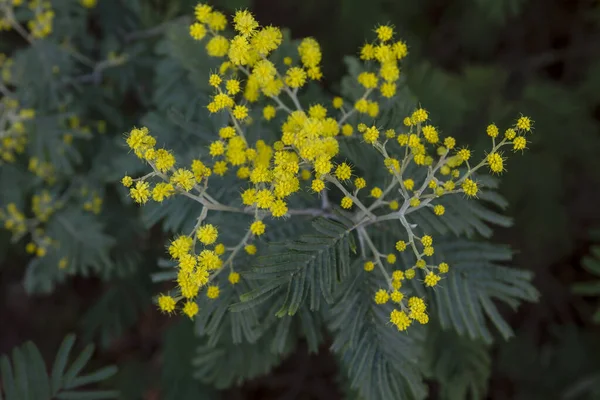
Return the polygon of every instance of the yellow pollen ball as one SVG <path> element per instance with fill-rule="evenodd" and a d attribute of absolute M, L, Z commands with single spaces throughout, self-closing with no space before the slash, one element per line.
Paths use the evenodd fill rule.
<path fill-rule="evenodd" d="M 236 272 L 231 272 L 228 277 L 228 281 L 233 285 L 238 283 L 240 280 L 240 274 Z"/>
<path fill-rule="evenodd" d="M 207 289 L 206 294 L 209 299 L 215 299 L 219 297 L 220 291 L 218 286 L 214 285 L 207 287 Z"/>
<path fill-rule="evenodd" d="M 265 225 L 262 221 L 258 220 L 251 224 L 250 230 L 254 235 L 258 236 L 262 235 L 265 231 Z"/>
<path fill-rule="evenodd" d="M 387 303 L 389 299 L 389 295 L 387 291 L 383 289 L 379 289 L 376 293 L 374 297 L 375 303 L 378 304 L 383 304 Z"/>
<path fill-rule="evenodd" d="M 257 250 L 257 248 L 256 246 L 252 244 L 249 244 L 245 246 L 244 249 L 245 250 L 247 254 L 252 255 L 256 254 Z"/>
<path fill-rule="evenodd" d="M 190 318 L 192 318 L 198 313 L 199 309 L 197 303 L 194 301 L 188 300 L 184 306 L 182 310 L 182 312 Z"/>

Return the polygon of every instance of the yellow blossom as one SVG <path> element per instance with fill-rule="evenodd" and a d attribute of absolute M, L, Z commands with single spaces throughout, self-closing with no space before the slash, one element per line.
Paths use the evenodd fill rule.
<path fill-rule="evenodd" d="M 144 181 L 138 181 L 133 188 L 130 189 L 130 195 L 135 202 L 142 204 L 146 203 L 148 200 L 150 195 L 149 184 Z"/>
<path fill-rule="evenodd" d="M 441 279 L 437 274 L 436 276 L 433 272 L 429 272 L 425 277 L 424 282 L 426 286 L 431 287 L 436 286 L 440 279 Z"/>
<path fill-rule="evenodd" d="M 353 204 L 353 201 L 350 197 L 346 196 L 342 198 L 341 203 L 341 207 L 345 209 L 349 209 L 351 208 Z"/>
<path fill-rule="evenodd" d="M 199 310 L 198 306 L 196 302 L 191 300 L 188 300 L 182 309 L 182 312 L 190 318 L 192 318 L 197 314 Z"/>
<path fill-rule="evenodd" d="M 158 303 L 159 309 L 163 312 L 167 313 L 171 313 L 174 311 L 176 306 L 176 302 L 174 298 L 168 295 L 160 295 L 158 298 Z"/>
<path fill-rule="evenodd" d="M 233 285 L 237 284 L 240 280 L 240 274 L 236 272 L 231 272 L 228 277 L 228 281 Z"/>
<path fill-rule="evenodd" d="M 209 299 L 215 299 L 219 297 L 220 291 L 218 286 L 214 285 L 207 287 L 207 289 L 206 294 Z"/>
<path fill-rule="evenodd" d="M 378 304 L 383 304 L 387 303 L 389 299 L 389 295 L 387 291 L 383 289 L 379 289 L 376 293 L 374 299 L 377 305 Z"/>
<path fill-rule="evenodd" d="M 383 194 L 383 192 L 379 187 L 375 187 L 371 190 L 370 194 L 372 197 L 377 198 L 381 197 Z"/>
<path fill-rule="evenodd" d="M 204 244 L 207 245 L 213 244 L 217 239 L 218 237 L 218 230 L 214 225 L 210 224 L 206 224 L 199 227 L 196 233 L 199 241 Z"/>
<path fill-rule="evenodd" d="M 478 191 L 478 185 L 472 180 L 468 178 L 462 183 L 462 188 L 464 192 L 467 196 L 472 197 L 476 196 L 476 195 Z"/>
<path fill-rule="evenodd" d="M 250 230 L 254 235 L 258 236 L 262 235 L 265 231 L 265 225 L 262 221 L 258 220 L 251 224 Z"/>

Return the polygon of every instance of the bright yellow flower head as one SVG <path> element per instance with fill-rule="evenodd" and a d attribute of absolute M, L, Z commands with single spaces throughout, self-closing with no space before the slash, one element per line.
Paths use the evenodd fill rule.
<path fill-rule="evenodd" d="M 345 209 L 349 209 L 351 208 L 353 204 L 353 201 L 350 197 L 346 196 L 342 198 L 341 203 L 341 207 Z"/>
<path fill-rule="evenodd" d="M 190 318 L 192 318 L 197 314 L 199 310 L 198 306 L 196 302 L 191 300 L 188 300 L 185 304 L 182 310 L 182 312 Z"/>
<path fill-rule="evenodd" d="M 189 29 L 190 35 L 193 39 L 198 40 L 199 40 L 203 39 L 206 35 L 206 29 L 204 25 L 200 23 L 196 22 L 191 25 Z"/>
<path fill-rule="evenodd" d="M 235 14 L 233 19 L 234 25 L 235 30 L 244 35 L 249 35 L 253 33 L 258 27 L 258 23 L 250 12 L 246 10 L 238 10 Z"/>
<path fill-rule="evenodd" d="M 391 39 L 392 38 L 394 33 L 393 28 L 388 25 L 380 25 L 376 30 L 377 35 L 379 40 L 383 42 L 385 42 Z"/>
<path fill-rule="evenodd" d="M 254 235 L 258 236 L 262 235 L 265 231 L 265 225 L 262 221 L 258 220 L 251 224 L 250 230 Z"/>
<path fill-rule="evenodd" d="M 240 274 L 236 272 L 231 272 L 228 277 L 228 281 L 233 285 L 237 284 L 240 280 Z"/>
<path fill-rule="evenodd" d="M 209 299 L 215 299 L 219 297 L 220 291 L 218 286 L 214 285 L 213 286 L 209 286 L 207 289 L 206 294 Z"/>
<path fill-rule="evenodd" d="M 217 239 L 218 237 L 218 230 L 214 225 L 210 224 L 206 224 L 199 227 L 196 233 L 199 241 L 204 244 L 207 245 L 213 244 Z"/>
<path fill-rule="evenodd" d="M 176 306 L 176 302 L 174 298 L 168 295 L 160 295 L 158 298 L 158 303 L 159 309 L 163 312 L 167 313 L 171 313 L 174 311 Z"/>

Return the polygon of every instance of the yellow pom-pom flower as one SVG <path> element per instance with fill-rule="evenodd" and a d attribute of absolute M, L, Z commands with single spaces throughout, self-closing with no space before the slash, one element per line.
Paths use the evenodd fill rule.
<path fill-rule="evenodd" d="M 499 131 L 498 127 L 494 124 L 490 124 L 486 129 L 486 131 L 487 135 L 493 138 L 495 138 L 498 136 L 499 132 Z"/>
<path fill-rule="evenodd" d="M 265 225 L 262 221 L 258 220 L 251 224 L 250 230 L 254 235 L 258 236 L 262 235 L 265 231 Z"/>
<path fill-rule="evenodd" d="M 167 313 L 171 313 L 175 310 L 176 304 L 176 302 L 174 298 L 168 295 L 160 295 L 158 298 L 158 306 L 161 311 Z"/>
<path fill-rule="evenodd" d="M 257 250 L 257 248 L 256 246 L 252 244 L 249 244 L 245 246 L 244 249 L 247 254 L 252 255 L 256 254 Z"/>
<path fill-rule="evenodd" d="M 220 291 L 219 287 L 215 285 L 211 285 L 210 287 L 209 285 L 206 291 L 206 296 L 210 299 L 215 299 L 219 297 Z"/>
<path fill-rule="evenodd" d="M 350 178 L 352 173 L 352 169 L 351 168 L 347 163 L 343 162 L 343 163 L 338 165 L 335 172 L 336 177 L 340 180 L 346 180 Z"/>
<path fill-rule="evenodd" d="M 198 304 L 194 301 L 188 300 L 185 304 L 182 310 L 182 312 L 190 318 L 193 318 L 199 311 Z"/>
<path fill-rule="evenodd" d="M 206 245 L 213 244 L 217 240 L 218 236 L 218 230 L 214 225 L 210 224 L 206 224 L 198 228 L 197 233 L 197 237 L 200 242 Z"/>
<path fill-rule="evenodd" d="M 433 209 L 434 210 L 434 214 L 438 216 L 444 215 L 445 211 L 445 207 L 442 205 L 435 205 Z"/>
<path fill-rule="evenodd" d="M 374 299 L 376 304 L 383 304 L 387 303 L 389 299 L 389 295 L 387 291 L 383 289 L 379 289 L 376 293 Z"/>
<path fill-rule="evenodd" d="M 380 198 L 383 194 L 383 193 L 382 189 L 378 187 L 374 187 L 371 191 L 370 193 L 371 197 L 378 198 Z"/>
<path fill-rule="evenodd" d="M 432 272 L 429 272 L 425 277 L 424 282 L 426 286 L 431 287 L 436 286 L 440 280 L 441 278 L 437 275 Z"/>
<path fill-rule="evenodd" d="M 353 201 L 350 197 L 346 196 L 342 198 L 341 203 L 341 207 L 345 209 L 349 209 L 351 208 L 353 204 Z"/>
<path fill-rule="evenodd" d="M 228 277 L 228 281 L 233 285 L 237 284 L 240 280 L 240 274 L 236 272 L 231 272 Z"/>
<path fill-rule="evenodd" d="M 477 194 L 479 189 L 477 183 L 472 180 L 468 178 L 462 183 L 462 188 L 465 194 L 469 197 L 475 197 Z"/>

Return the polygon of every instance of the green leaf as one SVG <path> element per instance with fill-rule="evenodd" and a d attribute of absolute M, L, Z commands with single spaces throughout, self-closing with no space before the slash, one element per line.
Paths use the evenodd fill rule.
<path fill-rule="evenodd" d="M 0 359 L 0 370 L 2 378 L 4 392 L 7 400 L 17 399 L 17 390 L 12 369 L 9 358 L 4 355 Z"/>
<path fill-rule="evenodd" d="M 279 291 L 287 292 L 285 302 L 277 312 L 278 316 L 289 315 L 294 315 L 308 296 L 311 309 L 315 310 L 319 308 L 321 296 L 328 303 L 333 302 L 333 289 L 348 273 L 349 253 L 351 247 L 355 247 L 351 233 L 352 228 L 335 221 L 323 218 L 319 218 L 313 221 L 313 228 L 321 235 L 303 235 L 298 240 L 286 242 L 284 252 L 278 248 L 272 253 L 259 257 L 257 264 L 249 274 L 245 274 L 246 278 L 255 280 L 259 282 L 266 281 L 257 288 L 240 296 L 241 304 L 232 305 L 232 310 L 239 311 L 246 309 L 242 303 L 253 301 L 253 305 L 260 304 Z"/>
<path fill-rule="evenodd" d="M 364 271 L 359 261 L 351 265 L 354 275 L 345 280 L 336 293 L 334 305 L 325 314 L 328 326 L 333 335 L 331 350 L 339 356 L 341 365 L 349 380 L 352 389 L 357 390 L 362 398 L 375 399 L 398 399 L 411 398 L 420 399 L 425 398 L 427 392 L 419 367 L 418 361 L 422 357 L 425 330 L 423 326 L 413 326 L 408 333 L 398 331 L 388 320 L 393 307 L 389 305 L 377 305 L 373 300 L 373 294 L 382 284 L 375 276 Z"/>
<path fill-rule="evenodd" d="M 73 381 L 90 360 L 94 351 L 95 347 L 92 343 L 91 345 L 86 346 L 73 363 L 70 368 L 68 368 L 63 378 L 64 387 L 69 388 L 71 387 Z"/>
<path fill-rule="evenodd" d="M 593 282 L 589 282 L 581 283 L 574 284 L 572 288 L 574 293 L 585 296 L 589 296 L 600 295 L 600 281 Z"/>
<path fill-rule="evenodd" d="M 30 376 L 30 387 L 32 391 L 32 399 L 38 399 L 49 398 L 51 394 L 50 387 L 50 381 L 46 371 L 46 366 L 42 357 L 37 347 L 32 342 L 27 342 L 24 346 L 24 350 L 26 354 L 27 362 L 32 373 Z"/>
<path fill-rule="evenodd" d="M 75 336 L 71 334 L 66 336 L 61 345 L 54 360 L 51 378 L 48 374 L 45 364 L 37 347 L 32 342 L 27 342 L 22 346 L 14 348 L 12 352 L 12 366 L 9 358 L 5 355 L 0 356 L 0 370 L 2 378 L 2 387 L 7 400 L 48 399 L 54 398 L 75 399 L 106 399 L 119 397 L 116 391 L 89 390 L 77 392 L 67 390 L 73 388 L 96 383 L 100 383 L 116 373 L 117 368 L 113 366 L 105 367 L 87 375 L 77 376 L 85 367 L 91 356 L 93 349 L 92 345 L 88 346 L 79 356 L 63 376 L 64 371 L 67 366 L 70 353 L 75 341 Z"/>
<path fill-rule="evenodd" d="M 105 274 L 115 266 L 110 257 L 110 251 L 115 242 L 114 238 L 105 233 L 104 226 L 95 216 L 71 207 L 65 207 L 53 215 L 50 219 L 47 226 L 47 234 L 61 245 L 58 250 L 42 258 L 36 258 L 29 262 L 26 272 L 24 285 L 28 293 L 47 293 L 53 290 L 57 283 L 65 280 L 67 272 L 87 276 L 94 274 Z M 69 266 L 64 270 L 57 268 L 58 260 L 64 256 L 69 260 Z"/>
<path fill-rule="evenodd" d="M 443 331 L 437 327 L 433 327 L 428 338 L 424 365 L 428 376 L 439 382 L 440 386 L 440 398 L 447 400 L 480 399 L 486 397 L 488 382 L 491 371 L 491 358 L 489 346 L 480 340 L 474 341 L 458 335 L 452 331 Z"/>
<path fill-rule="evenodd" d="M 119 393 L 115 391 L 79 391 L 75 392 L 69 391 L 59 393 L 56 397 L 57 399 L 66 400 L 92 400 L 115 399 L 119 397 Z"/>
<path fill-rule="evenodd" d="M 600 276 L 600 255 L 598 254 L 597 254 L 600 250 L 598 247 L 596 247 L 591 249 L 591 250 L 595 255 L 594 259 L 593 257 L 584 257 L 582 261 L 582 264 L 585 269 L 589 272 L 595 275 Z"/>
<path fill-rule="evenodd" d="M 107 366 L 92 373 L 83 376 L 79 376 L 71 381 L 68 385 L 64 385 L 66 389 L 71 389 L 83 386 L 92 383 L 96 383 L 105 380 L 117 373 L 117 366 Z"/>
<path fill-rule="evenodd" d="M 21 349 L 19 347 L 15 347 L 12 352 L 13 363 L 14 367 L 15 375 L 15 380 L 18 392 L 23 400 L 27 400 L 29 397 L 28 372 L 27 367 L 24 356 Z"/>
<path fill-rule="evenodd" d="M 493 337 L 487 326 L 485 317 L 489 318 L 506 340 L 513 335 L 512 330 L 500 314 L 494 304 L 493 299 L 506 303 L 515 309 L 522 301 L 536 302 L 540 294 L 531 284 L 532 274 L 528 271 L 511 268 L 496 264 L 510 260 L 511 252 L 506 247 L 482 243 L 460 240 L 437 244 L 433 263 L 447 262 L 450 266 L 450 271 L 433 290 L 433 296 L 441 326 L 445 329 L 452 328 L 460 335 L 465 335 L 474 340 L 481 339 L 486 343 L 492 343 Z"/>
<path fill-rule="evenodd" d="M 59 349 L 56 357 L 54 363 L 52 370 L 52 390 L 53 394 L 56 394 L 62 386 L 63 382 L 63 374 L 68 362 L 69 355 L 72 349 L 75 342 L 75 334 L 68 334 L 64 339 Z"/>

